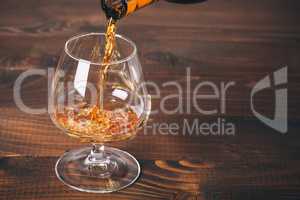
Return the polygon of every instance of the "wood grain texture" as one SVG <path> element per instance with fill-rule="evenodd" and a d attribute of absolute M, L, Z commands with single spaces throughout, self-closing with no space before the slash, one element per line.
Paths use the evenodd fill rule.
<path fill-rule="evenodd" d="M 274 161 L 258 160 L 254 163 L 242 165 L 239 163 L 233 162 L 226 165 L 209 165 L 204 162 L 189 164 L 190 162 L 184 160 L 176 161 L 150 160 L 140 160 L 142 168 L 142 174 L 139 180 L 132 186 L 125 190 L 110 195 L 88 194 L 74 191 L 62 185 L 55 176 L 53 168 L 57 159 L 56 157 L 21 157 L 15 156 L 0 159 L 1 166 L 0 171 L 1 176 L 0 181 L 0 195 L 6 199 L 81 199 L 87 198 L 106 199 L 210 199 L 270 199 L 289 199 L 289 196 L 295 196 L 300 195 L 298 188 L 300 183 L 299 168 L 295 167 L 291 167 L 287 170 L 287 163 L 283 160 L 273 164 Z M 293 166 L 298 166 L 300 161 L 295 161 Z"/>
<path fill-rule="evenodd" d="M 215 83 L 234 81 L 236 86 L 228 93 L 226 101 L 226 115 L 220 115 L 236 125 L 236 135 L 230 136 L 182 135 L 168 135 L 142 132 L 132 140 L 112 145 L 130 152 L 142 163 L 142 174 L 138 181 L 129 188 L 110 195 L 96 195 L 77 192 L 64 186 L 57 180 L 54 170 L 55 161 L 65 150 L 82 146 L 76 141 L 61 133 L 52 123 L 47 113 L 39 115 L 29 115 L 19 110 L 13 99 L 13 85 L 18 76 L 28 69 L 43 69 L 54 68 L 66 39 L 78 33 L 103 31 L 105 19 L 99 8 L 99 0 L 55 0 L 49 1 L 27 0 L 2 0 L 0 8 L 0 199 L 136 199 L 239 200 L 268 199 L 293 200 L 300 199 L 300 137 L 299 133 L 300 67 L 300 3 L 296 0 L 255 0 L 247 2 L 235 0 L 227 1 L 208 0 L 200 4 L 174 4 L 161 1 L 126 18 L 119 25 L 118 32 L 134 40 L 137 45 L 146 80 L 155 82 L 160 86 L 162 97 L 175 92 L 174 88 L 163 87 L 164 81 L 177 81 L 185 87 L 187 67 L 191 69 L 191 87 L 195 87 L 200 81 L 211 81 Z M 287 134 L 283 135 L 262 124 L 253 115 L 250 109 L 250 91 L 258 80 L 283 66 L 288 66 L 288 100 L 289 130 Z M 47 107 L 47 77 L 37 76 L 25 81 L 22 87 L 22 96 L 26 105 L 36 107 Z M 218 115 L 206 116 L 192 109 L 190 114 L 165 115 L 161 112 L 150 117 L 149 125 L 157 123 L 177 123 L 183 128 L 183 119 L 192 120 L 196 119 L 206 122 L 214 121 Z M 272 115 L 274 104 L 272 90 L 257 96 L 255 100 L 256 108 L 268 115 Z M 217 101 L 201 101 L 201 107 L 210 108 L 218 105 Z M 162 99 L 153 99 L 153 108 L 158 108 Z M 171 101 L 167 104 L 172 108 L 177 105 L 177 101 Z M 184 89 L 184 101 L 191 100 Z M 199 94 L 205 94 L 210 91 L 203 89 Z"/>

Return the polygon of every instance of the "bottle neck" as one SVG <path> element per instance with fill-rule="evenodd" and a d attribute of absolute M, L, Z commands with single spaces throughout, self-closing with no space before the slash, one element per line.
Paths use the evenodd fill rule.
<path fill-rule="evenodd" d="M 124 17 L 125 16 L 127 16 L 141 8 L 142 8 L 158 0 L 101 0 L 101 6 L 105 13 L 107 18 L 113 18 L 114 20 L 118 20 Z"/>
<path fill-rule="evenodd" d="M 159 1 L 157 0 L 128 0 L 127 3 L 127 7 L 126 16 L 129 15 L 137 10 L 146 6 L 156 1 Z"/>
<path fill-rule="evenodd" d="M 145 7 L 152 3 L 159 1 L 160 0 L 101 0 L 101 6 L 105 13 L 107 18 L 113 18 L 114 20 L 118 20 L 133 13 L 141 8 Z M 188 4 L 199 3 L 207 1 L 208 0 L 165 0 L 174 3 L 184 4 Z"/>

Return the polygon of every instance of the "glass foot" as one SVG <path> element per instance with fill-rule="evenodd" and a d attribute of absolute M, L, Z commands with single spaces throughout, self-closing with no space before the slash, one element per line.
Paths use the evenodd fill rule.
<path fill-rule="evenodd" d="M 55 170 L 57 177 L 65 184 L 72 188 L 80 191 L 98 193 L 108 193 L 120 190 L 134 183 L 139 176 L 140 172 L 140 166 L 137 160 L 133 156 L 126 152 L 112 147 L 101 146 L 99 151 L 95 151 L 95 147 L 87 147 L 71 150 L 62 155 L 56 163 Z"/>

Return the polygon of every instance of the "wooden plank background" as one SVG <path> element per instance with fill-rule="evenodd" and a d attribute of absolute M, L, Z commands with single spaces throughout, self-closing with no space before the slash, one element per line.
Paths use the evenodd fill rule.
<path fill-rule="evenodd" d="M 226 100 L 227 110 L 223 117 L 235 124 L 237 129 L 235 136 L 193 136 L 150 134 L 140 133 L 134 140 L 112 144 L 133 154 L 142 164 L 142 175 L 134 185 L 122 191 L 107 195 L 86 194 L 69 189 L 57 180 L 54 170 L 54 165 L 57 159 L 65 150 L 81 146 L 77 141 L 61 133 L 50 121 L 48 114 L 36 115 L 26 114 L 17 108 L 13 99 L 13 84 L 17 77 L 29 68 L 46 69 L 55 67 L 65 41 L 70 37 L 79 33 L 104 31 L 105 18 L 99 7 L 99 0 L 53 0 L 49 1 L 29 0 L 2 0 L 0 9 L 0 199 L 155 199 L 199 199 L 203 200 L 262 199 L 300 199 L 300 147 L 299 122 L 300 34 L 300 2 L 296 0 L 260 0 L 244 1 L 234 0 L 226 1 L 208 0 L 199 4 L 174 4 L 161 1 L 130 16 L 120 22 L 118 32 L 127 36 L 136 42 L 146 79 L 161 85 L 166 81 L 178 81 L 184 85 L 186 69 L 190 67 L 192 74 L 192 87 L 201 81 L 207 80 L 216 83 L 233 81 L 237 84 L 230 91 Z M 288 66 L 288 100 L 289 130 L 287 134 L 283 135 L 262 124 L 252 114 L 250 108 L 250 90 L 259 79 L 284 66 Z M 22 96 L 27 106 L 39 107 L 47 107 L 47 78 L 37 76 L 25 82 L 22 88 Z M 150 117 L 149 124 L 167 122 L 175 122 L 182 125 L 182 119 L 208 121 L 213 120 L 218 116 L 203 116 L 192 109 L 191 114 L 180 114 L 168 115 L 161 113 Z M 257 95 L 255 101 L 257 110 L 272 115 L 274 105 L 272 91 Z M 218 105 L 213 101 L 203 101 L 201 105 L 205 108 Z M 161 87 L 163 97 L 175 91 Z M 153 107 L 158 109 L 161 99 L 154 99 Z M 169 107 L 176 106 L 176 102 L 171 100 Z"/>

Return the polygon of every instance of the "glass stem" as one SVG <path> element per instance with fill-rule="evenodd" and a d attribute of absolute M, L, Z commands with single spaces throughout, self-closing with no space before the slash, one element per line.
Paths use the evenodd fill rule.
<path fill-rule="evenodd" d="M 95 158 L 96 159 L 103 158 L 101 159 L 105 158 L 105 146 L 102 144 L 92 144 L 91 156 Z"/>
<path fill-rule="evenodd" d="M 109 155 L 106 154 L 104 145 L 102 144 L 93 144 L 92 147 L 91 151 L 87 158 L 86 157 L 85 163 L 87 166 L 89 170 L 90 175 L 97 176 L 97 177 L 106 178 L 110 177 L 117 167 L 117 165 L 115 161 L 111 160 Z"/>
<path fill-rule="evenodd" d="M 90 153 L 87 158 L 87 164 L 94 165 L 102 166 L 103 165 L 109 161 L 109 156 L 108 158 L 105 152 L 105 148 L 103 144 L 92 144 L 92 148 Z"/>

